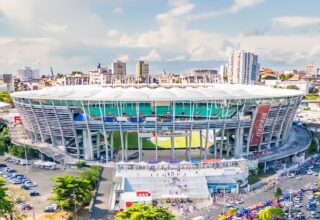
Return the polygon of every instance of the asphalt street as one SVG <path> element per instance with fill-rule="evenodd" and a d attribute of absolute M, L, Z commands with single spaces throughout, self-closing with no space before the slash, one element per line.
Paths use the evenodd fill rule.
<path fill-rule="evenodd" d="M 295 177 L 293 178 L 285 177 L 281 177 L 277 184 L 277 186 L 281 188 L 284 193 L 292 191 L 297 191 L 301 189 L 301 188 L 305 188 L 314 184 L 314 183 L 319 181 L 319 176 L 307 175 L 306 172 L 308 168 L 304 167 L 300 169 L 302 178 L 298 181 Z M 250 193 L 245 195 L 244 201 L 245 202 L 239 205 L 236 205 L 237 208 L 244 207 L 244 208 L 249 207 L 263 201 L 267 199 L 273 198 L 274 188 L 273 186 L 271 189 L 266 190 L 263 188 L 258 189 L 254 192 L 250 192 Z M 182 219 L 191 219 L 197 216 L 208 216 L 212 219 L 216 219 L 223 211 L 223 205 L 219 206 L 215 205 L 216 206 L 211 206 L 206 209 L 200 210 L 199 212 L 195 213 L 191 216 L 185 217 L 180 218 Z M 315 164 L 312 170 L 319 173 L 320 171 L 320 166 Z M 225 211 L 229 209 L 225 207 Z"/>

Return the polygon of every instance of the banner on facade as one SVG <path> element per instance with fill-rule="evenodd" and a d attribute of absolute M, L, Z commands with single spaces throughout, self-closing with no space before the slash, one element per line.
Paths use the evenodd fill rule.
<path fill-rule="evenodd" d="M 251 137 L 250 141 L 250 145 L 254 145 L 256 146 L 260 144 L 262 137 L 265 125 L 266 120 L 267 120 L 270 109 L 270 105 L 259 105 L 258 108 L 255 119 L 254 120 Z"/>

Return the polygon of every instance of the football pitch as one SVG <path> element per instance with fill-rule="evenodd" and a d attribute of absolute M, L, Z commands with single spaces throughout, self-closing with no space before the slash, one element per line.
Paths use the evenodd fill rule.
<path fill-rule="evenodd" d="M 138 149 L 138 142 L 137 133 L 135 132 L 132 132 L 128 133 L 128 149 L 131 150 Z M 156 145 L 156 140 L 153 136 L 152 138 L 142 138 L 142 141 L 143 149 L 147 150 L 151 150 L 155 149 Z M 171 142 L 170 137 L 158 137 L 158 149 L 170 149 L 171 147 Z M 184 137 L 175 137 L 174 140 L 174 145 L 175 149 L 183 149 L 187 147 L 186 144 L 186 138 Z M 191 146 L 192 148 L 196 148 L 200 146 L 200 136 L 199 132 L 193 132 L 192 135 L 192 142 Z M 120 134 L 121 133 L 118 132 L 114 133 L 114 145 L 116 149 L 120 149 L 121 147 Z M 202 136 L 203 145 L 204 147 L 205 142 L 205 138 L 203 137 Z M 210 142 L 209 145 L 210 147 Z"/>

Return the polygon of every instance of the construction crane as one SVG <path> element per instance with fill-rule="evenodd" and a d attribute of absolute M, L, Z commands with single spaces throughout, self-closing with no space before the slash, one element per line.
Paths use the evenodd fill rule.
<path fill-rule="evenodd" d="M 54 68 L 50 67 L 51 75 L 52 79 L 54 76 L 54 74 L 53 69 Z"/>

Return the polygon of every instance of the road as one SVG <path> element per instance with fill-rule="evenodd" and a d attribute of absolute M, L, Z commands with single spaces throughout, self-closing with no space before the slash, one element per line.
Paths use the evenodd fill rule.
<path fill-rule="evenodd" d="M 298 180 L 295 178 L 281 178 L 278 182 L 277 186 L 278 186 L 282 189 L 283 193 L 300 190 L 302 188 L 308 187 L 314 183 L 319 181 L 319 177 L 305 174 L 307 167 L 304 167 L 299 170 L 304 174 L 301 174 L 302 179 Z M 254 192 L 248 193 L 250 194 L 245 195 L 244 203 L 240 205 L 236 206 L 237 208 L 244 207 L 249 207 L 265 200 L 269 199 L 273 197 L 274 187 L 268 190 L 264 190 L 263 188 Z M 208 216 L 212 219 L 216 219 L 223 211 L 223 206 L 212 206 L 191 215 L 193 216 L 183 217 L 180 219 L 191 219 L 197 216 Z M 316 166 L 312 170 L 320 172 L 320 165 Z M 227 210 L 227 208 L 224 209 Z"/>
<path fill-rule="evenodd" d="M 101 220 L 107 219 L 107 210 L 109 202 L 110 197 L 111 199 L 112 182 L 113 168 L 109 167 L 104 167 L 102 173 L 100 182 L 96 198 L 94 204 L 94 205 L 90 219 L 93 220 L 98 220 L 103 219 Z"/>

